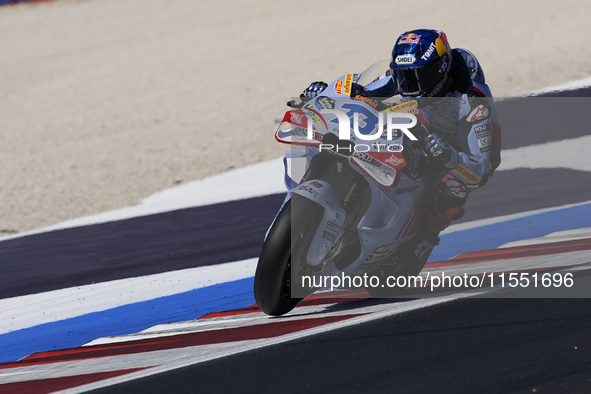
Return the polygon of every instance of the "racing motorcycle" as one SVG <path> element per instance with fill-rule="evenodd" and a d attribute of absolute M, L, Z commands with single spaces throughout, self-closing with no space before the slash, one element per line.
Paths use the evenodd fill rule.
<path fill-rule="evenodd" d="M 326 278 L 339 277 L 359 278 L 363 274 L 379 279 L 364 287 L 370 294 L 380 297 L 392 295 L 392 288 L 384 285 L 385 276 L 418 275 L 436 242 L 421 237 L 421 219 L 424 209 L 423 204 L 434 191 L 431 186 L 437 174 L 428 170 L 427 155 L 422 152 L 414 140 L 418 137 L 408 131 L 418 102 L 395 97 L 377 100 L 352 94 L 355 87 L 368 85 L 387 68 L 387 61 L 380 61 L 361 74 L 347 74 L 335 80 L 316 98 L 289 103 L 292 109 L 287 111 L 275 134 L 277 141 L 291 145 L 284 158 L 287 196 L 267 233 L 255 274 L 254 295 L 260 309 L 268 315 L 282 315 L 290 311 L 301 301 L 328 283 Z"/>

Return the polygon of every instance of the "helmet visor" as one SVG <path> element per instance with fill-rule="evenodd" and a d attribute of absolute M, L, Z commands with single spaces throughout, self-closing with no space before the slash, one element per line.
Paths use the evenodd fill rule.
<path fill-rule="evenodd" d="M 412 67 L 406 67 L 402 68 L 392 63 L 391 65 L 392 77 L 397 85 L 399 93 L 406 95 L 414 96 L 423 94 L 436 85 L 443 77 L 442 63 L 443 59 L 439 59 L 438 61 L 424 66 Z"/>

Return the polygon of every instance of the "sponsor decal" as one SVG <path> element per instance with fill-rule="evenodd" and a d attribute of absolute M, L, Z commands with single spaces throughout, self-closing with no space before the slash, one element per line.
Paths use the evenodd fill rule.
<path fill-rule="evenodd" d="M 298 190 L 303 190 L 308 192 L 314 196 L 315 197 L 319 196 L 318 195 L 318 192 L 314 189 L 311 187 L 307 185 L 303 185 L 299 187 Z"/>
<path fill-rule="evenodd" d="M 415 108 L 417 107 L 418 103 L 416 100 L 409 100 L 411 101 L 404 102 L 393 106 L 387 109 L 386 108 L 386 112 L 408 112 L 413 113 Z"/>
<path fill-rule="evenodd" d="M 411 186 L 413 187 L 401 188 L 395 190 L 395 194 L 400 195 L 407 193 L 411 193 L 417 190 L 418 188 L 418 186 Z"/>
<path fill-rule="evenodd" d="M 416 257 L 421 258 L 429 251 L 430 247 L 429 241 L 426 239 L 419 243 L 415 249 L 414 254 Z"/>
<path fill-rule="evenodd" d="M 448 74 L 446 73 L 441 81 L 429 92 L 424 95 L 424 97 L 432 97 L 438 94 L 441 89 L 447 81 L 448 77 Z M 447 62 L 443 62 L 441 68 L 444 71 L 447 67 Z"/>
<path fill-rule="evenodd" d="M 449 179 L 445 181 L 446 186 L 449 193 L 462 199 L 466 196 L 467 192 L 465 187 L 461 183 L 457 181 L 452 179 Z"/>
<path fill-rule="evenodd" d="M 415 63 L 416 59 L 414 55 L 410 54 L 406 54 L 402 55 L 398 55 L 395 59 L 395 63 L 398 65 L 406 65 Z"/>
<path fill-rule="evenodd" d="M 397 166 L 403 163 L 404 161 L 404 159 L 397 157 L 393 154 L 390 157 L 385 160 L 385 163 L 393 166 Z"/>
<path fill-rule="evenodd" d="M 401 131 L 397 129 L 393 129 L 392 132 L 392 138 L 395 139 L 399 138 L 402 136 L 402 132 Z M 382 132 L 382 138 L 385 138 L 389 135 L 385 127 L 384 130 Z M 373 143 L 377 145 L 380 144 L 378 143 L 380 142 Z"/>
<path fill-rule="evenodd" d="M 341 227 L 340 225 L 334 222 L 330 221 L 328 221 L 327 224 L 327 228 L 334 231 L 338 233 L 340 231 Z"/>
<path fill-rule="evenodd" d="M 336 81 L 335 88 L 335 92 L 340 95 L 341 94 L 343 93 L 342 89 L 343 87 L 343 81 L 339 79 L 339 80 Z"/>
<path fill-rule="evenodd" d="M 359 95 L 356 95 L 353 99 L 355 100 L 364 102 L 368 104 L 374 108 L 375 110 L 378 106 L 378 103 L 374 100 L 370 98 Z"/>
<path fill-rule="evenodd" d="M 291 112 L 290 117 L 291 124 L 292 123 L 299 125 L 303 125 L 304 124 L 303 120 L 305 117 L 306 116 L 302 113 L 303 114 L 299 114 L 295 112 Z"/>
<path fill-rule="evenodd" d="M 307 126 L 308 136 L 310 140 L 310 136 L 309 133 L 314 129 L 311 125 L 310 118 L 314 120 L 318 127 L 318 129 L 322 130 L 322 124 L 324 123 L 325 126 L 327 126 L 325 121 L 321 117 L 317 116 L 318 113 L 313 110 L 309 111 L 306 112 L 306 113 L 308 117 L 308 122 Z"/>
<path fill-rule="evenodd" d="M 354 151 L 352 156 L 360 160 L 369 164 L 374 164 L 374 159 L 369 155 L 365 153 L 358 151 Z"/>
<path fill-rule="evenodd" d="M 332 208 L 336 210 L 342 210 L 342 207 L 338 204 L 329 200 L 325 200 L 325 205 Z"/>
<path fill-rule="evenodd" d="M 452 169 L 452 174 L 456 175 L 457 177 L 466 181 L 471 184 L 476 184 L 480 182 L 481 181 L 481 177 L 480 177 L 473 172 L 462 164 L 459 164 L 453 171 Z"/>
<path fill-rule="evenodd" d="M 330 232 L 326 231 L 324 231 L 322 237 L 327 240 L 331 242 L 334 242 L 336 238 L 336 235 Z"/>
<path fill-rule="evenodd" d="M 389 253 L 393 252 L 396 248 L 396 244 L 389 244 L 377 248 L 371 253 L 376 254 L 382 254 Z"/>
<path fill-rule="evenodd" d="M 397 44 L 418 44 L 421 36 L 413 33 L 410 33 L 405 35 L 400 38 Z"/>
<path fill-rule="evenodd" d="M 350 95 L 351 93 L 351 88 L 354 74 L 348 74 L 345 76 L 345 80 L 343 88 L 343 93 L 347 95 Z"/>
<path fill-rule="evenodd" d="M 489 146 L 491 142 L 491 137 L 484 137 L 482 138 L 477 139 L 478 143 L 479 148 L 483 148 Z"/>
<path fill-rule="evenodd" d="M 318 109 L 334 109 L 335 107 L 335 100 L 331 98 L 324 96 L 320 96 L 322 97 L 317 98 L 316 102 L 317 102 L 320 108 Z"/>
<path fill-rule="evenodd" d="M 373 153 L 374 154 L 379 154 L 382 152 L 386 153 L 389 152 L 391 153 L 402 152 L 403 148 L 404 147 L 400 144 L 390 144 L 386 143 L 374 142 L 372 146 L 377 152 Z M 397 130 L 393 130 L 393 132 L 394 138 L 399 137 L 400 137 L 401 133 L 400 134 Z"/>
<path fill-rule="evenodd" d="M 488 117 L 490 112 L 487 106 L 483 104 L 479 104 L 467 117 L 467 121 L 471 123 L 472 123 L 485 118 Z"/>
<path fill-rule="evenodd" d="M 421 58 L 422 60 L 426 60 L 429 59 L 435 50 L 436 47 L 434 43 L 431 43 L 429 47 L 425 53 Z"/>
<path fill-rule="evenodd" d="M 356 164 L 366 173 L 370 176 L 377 182 L 383 186 L 389 187 L 393 185 L 396 179 L 396 170 L 385 166 L 381 168 L 377 166 L 382 166 L 382 164 L 378 162 L 378 164 L 369 164 L 369 162 L 361 160 L 363 159 L 356 156 L 352 157 L 352 161 Z"/>
<path fill-rule="evenodd" d="M 318 256 L 316 262 L 317 263 L 321 262 L 328 250 L 328 249 L 327 245 L 323 243 L 323 244 L 318 250 Z"/>
<path fill-rule="evenodd" d="M 490 130 L 490 128 L 488 124 L 483 124 L 485 125 L 476 126 L 475 125 L 474 130 L 476 134 L 480 134 L 485 133 Z"/>
<path fill-rule="evenodd" d="M 320 182 L 314 181 L 310 183 L 310 184 L 316 188 L 322 188 L 323 186 Z"/>

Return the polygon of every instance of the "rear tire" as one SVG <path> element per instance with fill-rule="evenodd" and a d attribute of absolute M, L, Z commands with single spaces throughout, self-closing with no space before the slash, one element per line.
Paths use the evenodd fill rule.
<path fill-rule="evenodd" d="M 304 298 L 291 298 L 291 291 L 292 269 L 299 270 L 302 263 L 322 218 L 323 208 L 315 203 L 298 195 L 293 195 L 291 199 L 284 205 L 270 230 L 262 250 L 257 266 L 254 283 L 254 291 L 255 299 L 260 309 L 266 314 L 276 316 L 282 315 L 292 310 Z M 297 206 L 297 212 L 292 212 L 292 205 Z M 292 264 L 292 248 L 294 256 L 295 268 Z"/>

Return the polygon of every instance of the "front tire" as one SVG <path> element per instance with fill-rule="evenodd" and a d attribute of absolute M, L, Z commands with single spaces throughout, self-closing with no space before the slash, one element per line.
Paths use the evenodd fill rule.
<path fill-rule="evenodd" d="M 270 230 L 262 250 L 257 266 L 254 283 L 254 293 L 257 304 L 264 313 L 275 316 L 282 315 L 292 310 L 303 298 L 291 298 L 292 282 L 292 270 L 297 269 L 298 273 L 305 256 L 322 218 L 323 208 L 315 203 L 298 195 L 293 195 L 291 199 L 284 205 Z M 297 212 L 291 212 L 294 204 L 297 208 Z"/>

